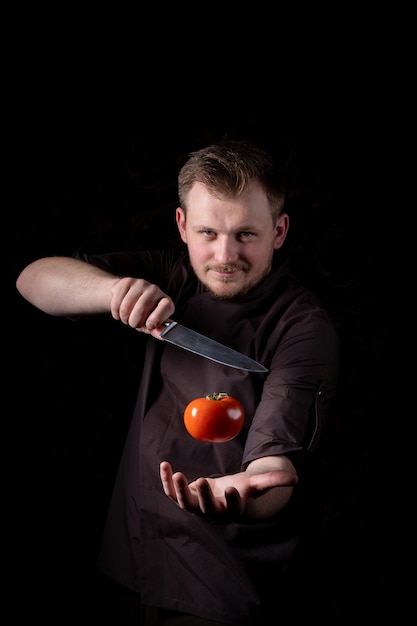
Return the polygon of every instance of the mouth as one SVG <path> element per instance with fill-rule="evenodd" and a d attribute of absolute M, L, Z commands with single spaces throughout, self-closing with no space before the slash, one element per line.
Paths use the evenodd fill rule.
<path fill-rule="evenodd" d="M 233 280 L 234 279 L 240 274 L 241 270 L 237 268 L 233 270 L 222 270 L 213 268 L 210 270 L 215 277 L 220 280 L 224 282 Z"/>
<path fill-rule="evenodd" d="M 209 267 L 208 270 L 212 272 L 215 277 L 223 281 L 231 280 L 237 277 L 241 272 L 245 272 L 248 268 L 243 266 L 224 265 L 222 266 L 217 266 Z"/>

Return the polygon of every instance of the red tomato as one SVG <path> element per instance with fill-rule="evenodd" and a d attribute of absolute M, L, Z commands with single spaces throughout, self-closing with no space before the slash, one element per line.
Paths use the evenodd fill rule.
<path fill-rule="evenodd" d="M 213 442 L 224 442 L 234 438 L 240 431 L 244 422 L 244 411 L 243 407 L 239 401 L 233 397 L 225 393 L 214 393 L 203 397 L 194 399 L 186 407 L 184 413 L 184 423 L 186 428 L 190 435 L 199 440 Z"/>

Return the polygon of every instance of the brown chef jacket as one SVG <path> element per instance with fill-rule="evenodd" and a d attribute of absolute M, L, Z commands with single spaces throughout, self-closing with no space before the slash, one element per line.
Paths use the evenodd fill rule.
<path fill-rule="evenodd" d="M 314 453 L 330 412 L 331 400 L 335 394 L 338 365 L 338 337 L 334 327 L 319 301 L 290 274 L 287 260 L 277 251 L 272 272 L 249 293 L 232 301 L 220 300 L 207 293 L 193 273 L 186 253 L 163 251 L 77 255 L 81 258 L 120 275 L 141 277 L 156 284 L 172 298 L 176 306 L 175 320 L 257 360 L 269 369 L 268 373 L 252 373 L 221 365 L 146 335 L 147 348 L 138 397 L 115 483 L 100 551 L 99 566 L 109 576 L 139 593 L 144 604 L 175 610 L 233 624 L 245 624 L 249 617 L 256 620 L 258 608 L 279 600 L 280 579 L 298 543 L 297 494 L 303 486 L 303 468 Z M 290 504 L 275 518 L 264 522 L 213 524 L 201 516 L 182 510 L 164 494 L 159 477 L 159 463 L 166 459 L 190 481 L 202 476 L 239 472 L 258 457 L 282 454 L 290 456 L 300 473 L 300 479 Z M 239 400 L 245 408 L 245 426 L 235 439 L 222 443 L 208 443 L 194 440 L 184 428 L 183 411 L 191 400 L 214 392 L 225 392 Z"/>

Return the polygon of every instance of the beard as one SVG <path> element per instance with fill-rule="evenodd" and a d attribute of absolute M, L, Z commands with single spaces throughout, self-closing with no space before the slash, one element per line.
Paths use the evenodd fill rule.
<path fill-rule="evenodd" d="M 210 265 L 205 268 L 204 275 L 201 277 L 193 266 L 193 269 L 206 291 L 218 299 L 223 300 L 232 300 L 244 295 L 261 282 L 265 276 L 270 273 L 272 265 L 272 258 L 271 262 L 265 267 L 264 271 L 259 274 L 254 275 L 252 279 L 243 284 L 237 284 L 233 278 L 228 279 L 227 276 L 217 279 L 215 286 L 206 282 L 204 279 L 205 274 L 211 270 L 223 273 L 239 271 L 244 273 L 248 272 L 250 268 L 247 264 L 237 265 L 228 265 L 214 266 Z"/>

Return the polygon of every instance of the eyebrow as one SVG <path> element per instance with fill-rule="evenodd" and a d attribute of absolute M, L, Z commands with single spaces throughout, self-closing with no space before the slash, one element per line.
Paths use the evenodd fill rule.
<path fill-rule="evenodd" d="M 233 229 L 233 232 L 257 231 L 260 230 L 253 225 L 245 224 L 243 225 L 239 225 L 237 228 Z M 196 224 L 192 226 L 193 231 L 194 230 L 206 230 L 216 232 L 218 230 L 211 226 L 200 224 Z"/>

